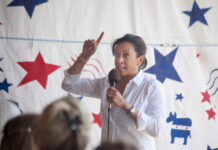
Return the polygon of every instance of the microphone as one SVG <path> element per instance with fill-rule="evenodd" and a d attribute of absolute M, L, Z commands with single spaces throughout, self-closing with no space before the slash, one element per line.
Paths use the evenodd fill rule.
<path fill-rule="evenodd" d="M 112 69 L 109 73 L 109 82 L 111 87 L 115 87 L 118 82 L 121 78 L 119 71 L 116 69 Z M 109 138 L 110 128 L 110 113 L 112 106 L 110 102 L 109 101 L 108 114 L 108 121 L 107 136 L 107 142 L 110 142 Z"/>
<path fill-rule="evenodd" d="M 109 73 L 109 82 L 111 87 L 115 87 L 118 82 L 121 78 L 119 71 L 116 69 L 112 69 Z M 110 102 L 109 104 L 109 108 L 111 108 L 112 107 Z"/>

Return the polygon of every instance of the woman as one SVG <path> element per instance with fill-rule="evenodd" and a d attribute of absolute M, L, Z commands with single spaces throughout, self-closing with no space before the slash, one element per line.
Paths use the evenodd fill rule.
<path fill-rule="evenodd" d="M 138 145 L 140 150 L 155 150 L 155 144 L 154 137 L 158 136 L 164 120 L 164 94 L 162 84 L 156 80 L 145 75 L 141 70 L 145 68 L 147 63 L 145 56 L 146 50 L 146 46 L 142 38 L 134 35 L 128 34 L 118 39 L 113 43 L 112 50 L 115 60 L 115 68 L 119 71 L 121 78 L 115 88 L 110 86 L 108 82 L 108 76 L 104 78 L 94 79 L 80 78 L 81 71 L 86 63 L 96 50 L 104 34 L 103 32 L 97 40 L 89 40 L 85 41 L 82 52 L 75 63 L 67 70 L 65 72 L 65 77 L 62 84 L 62 88 L 68 92 L 101 99 L 101 119 L 103 124 L 102 127 L 102 141 L 107 140 L 107 118 L 108 102 L 112 104 L 110 123 L 110 127 L 109 140 L 113 142 L 122 141 Z"/>
<path fill-rule="evenodd" d="M 82 102 L 74 98 L 64 97 L 48 105 L 43 111 L 38 120 L 36 124 L 36 128 L 33 132 L 34 136 L 34 141 L 33 150 L 84 150 L 88 144 L 89 140 L 89 131 L 92 123 L 91 120 L 91 114 L 82 106 Z"/>

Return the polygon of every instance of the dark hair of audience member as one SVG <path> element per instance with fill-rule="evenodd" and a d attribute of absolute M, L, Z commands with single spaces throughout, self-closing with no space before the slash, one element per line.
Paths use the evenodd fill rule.
<path fill-rule="evenodd" d="M 8 121 L 4 127 L 3 132 L 3 136 L 0 148 L 0 150 L 31 150 L 32 145 L 31 144 L 32 136 L 32 132 L 35 127 L 34 126 L 35 122 L 38 117 L 38 115 L 34 114 L 24 114 L 11 119 L 11 120 Z"/>
<path fill-rule="evenodd" d="M 91 114 L 87 112 L 85 108 L 82 105 L 80 101 L 74 98 L 64 97 L 52 103 L 45 108 L 42 113 L 37 123 L 37 127 L 34 133 L 35 143 L 41 150 L 84 150 L 89 142 L 89 136 L 88 132 L 90 128 L 91 124 Z"/>
<path fill-rule="evenodd" d="M 94 150 L 137 150 L 137 148 L 133 145 L 132 145 L 125 143 L 121 142 L 118 142 L 114 143 L 103 143 Z"/>

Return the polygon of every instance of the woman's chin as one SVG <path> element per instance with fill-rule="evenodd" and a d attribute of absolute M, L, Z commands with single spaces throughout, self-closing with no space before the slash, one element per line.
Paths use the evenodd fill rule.
<path fill-rule="evenodd" d="M 127 74 L 126 70 L 122 69 L 118 69 L 119 72 L 121 77 L 123 77 L 127 75 Z"/>
<path fill-rule="evenodd" d="M 119 71 L 120 73 L 121 78 L 122 77 L 126 76 L 126 73 L 121 71 Z"/>

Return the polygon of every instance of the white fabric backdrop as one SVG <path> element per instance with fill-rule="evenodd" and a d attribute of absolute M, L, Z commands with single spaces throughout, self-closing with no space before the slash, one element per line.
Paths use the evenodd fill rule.
<path fill-rule="evenodd" d="M 0 0 L 0 99 L 12 99 L 18 102 L 22 109 L 26 112 L 40 112 L 47 104 L 60 97 L 67 94 L 61 88 L 61 84 L 63 77 L 63 71 L 72 64 L 81 51 L 84 40 L 88 39 L 97 38 L 101 31 L 105 31 L 105 35 L 96 53 L 88 63 L 83 72 L 83 76 L 94 78 L 105 76 L 114 66 L 111 50 L 111 43 L 117 38 L 122 36 L 127 33 L 132 33 L 142 36 L 148 45 L 147 59 L 148 57 L 148 65 L 145 71 L 148 76 L 156 77 L 161 80 L 166 91 L 167 109 L 166 120 L 170 112 L 177 114 L 177 118 L 183 118 L 183 122 L 178 125 L 166 122 L 162 134 L 157 140 L 157 145 L 158 149 L 176 150 L 190 149 L 195 150 L 201 150 L 214 149 L 218 148 L 217 140 L 218 136 L 217 110 L 218 100 L 218 94 L 216 91 L 218 87 L 218 83 L 217 79 L 218 73 L 217 53 L 218 43 L 217 29 L 218 23 L 216 20 L 218 16 L 218 1 L 188 0 L 152 0 L 90 0 L 29 0 L 28 4 L 23 0 Z M 93 120 L 92 141 L 89 149 L 99 144 L 101 128 L 101 125 L 98 119 L 100 100 L 82 97 L 82 100 L 86 102 L 89 110 L 93 113 Z M 174 143 L 171 143 L 171 129 L 181 132 L 181 138 L 175 137 Z M 187 126 L 184 118 L 191 120 L 192 124 Z M 185 137 L 188 132 L 192 135 L 187 137 L 187 143 L 183 144 Z M 45 66 L 52 69 L 49 75 L 45 70 Z M 26 77 L 33 80 L 28 80 L 21 85 L 21 81 Z M 189 26 L 191 19 L 198 19 L 193 21 L 193 24 Z M 157 70 L 148 68 L 157 66 Z M 191 18 L 187 13 L 193 12 Z M 45 63 L 40 58 L 40 53 Z"/>

